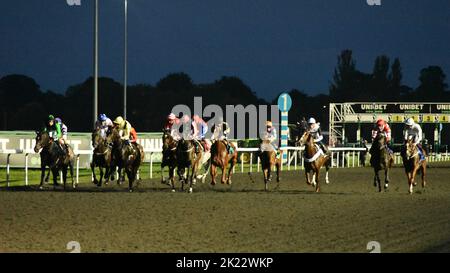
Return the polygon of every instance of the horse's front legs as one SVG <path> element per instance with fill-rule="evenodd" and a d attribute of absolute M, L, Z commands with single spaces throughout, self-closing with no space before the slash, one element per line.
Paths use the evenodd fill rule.
<path fill-rule="evenodd" d="M 43 164 L 41 164 L 41 178 L 40 182 L 39 189 L 43 189 L 43 185 L 45 174 L 46 166 Z"/>

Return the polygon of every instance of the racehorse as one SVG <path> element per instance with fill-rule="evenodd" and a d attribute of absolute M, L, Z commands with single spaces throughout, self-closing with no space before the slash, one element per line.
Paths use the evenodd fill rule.
<path fill-rule="evenodd" d="M 112 151 L 106 139 L 106 136 L 103 136 L 104 132 L 102 129 L 95 129 L 92 134 L 92 145 L 94 149 L 93 152 L 93 158 L 91 164 L 91 168 L 94 181 L 92 182 L 99 187 L 102 185 L 102 178 L 106 179 L 105 184 L 108 184 L 111 169 L 112 157 Z M 98 182 L 95 172 L 95 167 L 98 167 L 100 172 L 100 179 Z M 104 174 L 103 169 L 106 169 Z"/>
<path fill-rule="evenodd" d="M 304 159 L 304 166 L 306 179 L 306 183 L 315 187 L 315 191 L 318 192 L 320 191 L 319 178 L 319 173 L 322 166 L 325 166 L 326 170 L 326 175 L 325 180 L 328 185 L 329 181 L 328 173 L 331 166 L 331 157 L 323 153 L 323 152 L 318 145 L 314 143 L 314 139 L 312 135 L 309 130 L 305 130 L 305 131 L 299 141 L 301 146 L 305 146 Z M 311 181 L 310 179 L 310 175 L 311 171 L 313 174 Z"/>
<path fill-rule="evenodd" d="M 43 189 L 43 185 L 45 173 L 46 166 L 50 167 L 53 177 L 53 182 L 54 188 L 58 185 L 57 180 L 58 175 L 59 171 L 62 171 L 63 184 L 64 190 L 66 189 L 67 173 L 68 167 L 70 172 L 72 183 L 72 187 L 76 189 L 76 185 L 73 178 L 73 163 L 74 155 L 73 151 L 69 145 L 66 153 L 63 152 L 61 147 L 60 147 L 59 143 L 53 141 L 48 132 L 44 131 L 40 132 L 36 131 L 35 145 L 34 150 L 37 154 L 41 150 L 40 154 L 41 162 L 41 178 L 40 182 L 39 189 Z"/>
<path fill-rule="evenodd" d="M 417 172 L 419 171 L 421 172 L 422 188 L 425 188 L 426 184 L 425 178 L 426 174 L 426 167 L 427 163 L 426 159 L 420 161 L 419 151 L 417 146 L 410 137 L 406 142 L 402 154 L 403 163 L 407 177 L 409 186 L 409 193 L 412 194 L 413 192 L 413 187 L 418 184 L 414 182 Z"/>
<path fill-rule="evenodd" d="M 278 188 L 280 180 L 280 174 L 282 155 L 282 150 L 278 159 L 277 157 L 277 153 L 275 149 L 271 144 L 269 140 L 262 140 L 261 145 L 259 156 L 263 172 L 265 187 L 265 191 L 269 190 L 268 189 L 268 184 L 272 178 L 271 172 L 274 166 L 276 167 L 277 183 L 276 189 Z"/>
<path fill-rule="evenodd" d="M 231 183 L 231 176 L 233 168 L 237 161 L 237 151 L 235 147 L 232 143 L 229 143 L 232 149 L 232 153 L 228 153 L 227 146 L 224 140 L 216 140 L 211 147 L 211 178 L 212 176 L 211 186 L 216 184 L 215 178 L 217 173 L 217 167 L 222 170 L 222 175 L 221 182 L 222 184 L 227 183 L 229 186 Z M 226 175 L 227 170 L 229 162 L 230 166 L 228 171 L 228 175 Z"/>
<path fill-rule="evenodd" d="M 145 155 L 143 151 L 143 147 L 137 143 L 133 143 L 127 144 L 125 140 L 121 139 L 119 131 L 117 128 L 113 128 L 110 133 L 108 137 L 108 142 L 113 144 L 112 150 L 113 158 L 114 158 L 111 170 L 114 170 L 116 166 L 118 167 L 119 177 L 120 177 L 122 167 L 124 169 L 129 181 L 129 191 L 132 192 L 133 190 L 133 183 L 136 179 L 137 175 L 140 165 L 143 161 Z"/>
<path fill-rule="evenodd" d="M 178 143 L 176 152 L 177 162 L 177 172 L 180 178 L 180 182 L 182 183 L 182 192 L 184 189 L 184 184 L 189 182 L 189 193 L 193 193 L 193 184 L 195 184 L 197 178 L 201 179 L 203 183 L 209 171 L 209 167 L 204 174 L 200 174 L 200 170 L 207 161 L 208 157 L 208 154 L 204 153 L 202 148 L 196 149 L 195 147 L 194 140 L 189 140 L 182 138 Z M 198 145 L 201 146 L 201 144 Z"/>
<path fill-rule="evenodd" d="M 384 189 L 386 190 L 388 187 L 390 179 L 389 176 L 389 171 L 392 166 L 394 162 L 393 155 L 389 154 L 387 148 L 386 135 L 383 133 L 379 133 L 374 140 L 371 149 L 371 156 L 370 163 L 374 170 L 374 186 L 378 186 L 379 193 L 382 191 L 381 186 L 381 180 L 378 174 L 380 170 L 384 170 L 385 174 L 385 182 Z"/>
<path fill-rule="evenodd" d="M 174 173 L 177 166 L 177 148 L 178 142 L 171 135 L 169 130 L 163 130 L 163 134 L 162 138 L 163 144 L 162 150 L 163 150 L 162 154 L 161 171 L 161 183 L 165 183 L 167 181 L 164 177 L 164 169 L 167 165 L 169 168 L 169 181 L 171 188 L 172 186 L 172 191 L 175 191 L 174 178 Z"/>

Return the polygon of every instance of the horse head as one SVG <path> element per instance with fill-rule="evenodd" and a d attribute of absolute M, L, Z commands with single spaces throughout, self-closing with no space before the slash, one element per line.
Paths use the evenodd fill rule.
<path fill-rule="evenodd" d="M 300 137 L 299 142 L 300 146 L 305 146 L 307 144 L 312 144 L 313 142 L 312 136 L 309 130 L 305 130 L 302 136 Z"/>
<path fill-rule="evenodd" d="M 41 149 L 48 146 L 51 142 L 51 139 L 47 131 L 36 131 L 35 134 L 36 132 L 35 144 L 36 142 L 34 149 L 35 152 L 38 153 L 40 149 Z"/>
<path fill-rule="evenodd" d="M 92 133 L 91 137 L 92 145 L 94 149 L 100 145 L 101 143 L 105 142 L 105 138 L 104 138 L 102 129 L 96 128 Z"/>
<path fill-rule="evenodd" d="M 386 142 L 387 142 L 386 139 L 386 134 L 382 132 L 380 133 L 378 133 L 375 139 L 374 143 L 377 145 L 380 150 L 384 148 L 385 148 Z"/>
<path fill-rule="evenodd" d="M 176 144 L 176 142 L 172 136 L 169 129 L 164 129 L 163 132 L 162 140 L 163 142 L 163 150 L 166 150 L 170 148 Z"/>
<path fill-rule="evenodd" d="M 413 158 L 418 154 L 418 150 L 411 136 L 406 140 L 405 144 L 406 148 L 406 159 L 409 160 Z"/>

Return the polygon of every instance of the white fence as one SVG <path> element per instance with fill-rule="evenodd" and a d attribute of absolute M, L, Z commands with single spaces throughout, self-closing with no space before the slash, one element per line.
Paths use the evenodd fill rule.
<path fill-rule="evenodd" d="M 354 148 L 341 147 L 337 148 L 329 148 L 332 156 L 332 167 L 337 168 L 352 168 L 361 166 L 360 158 L 361 152 L 365 152 L 366 148 Z M 287 154 L 287 161 L 282 164 L 281 169 L 293 170 L 302 169 L 304 164 L 303 147 L 287 147 L 283 148 Z M 28 185 L 28 160 L 29 154 L 34 154 L 33 150 L 8 149 L 6 150 L 0 150 L 0 154 L 7 154 L 6 171 L 6 178 L 7 186 L 10 187 L 10 157 L 13 155 L 24 155 L 25 175 L 24 179 L 25 185 Z M 239 154 L 240 162 L 232 172 L 236 172 L 236 168 L 239 168 L 240 172 L 243 173 L 246 165 L 248 166 L 248 172 L 254 172 L 254 161 L 255 153 L 260 149 L 256 148 L 236 148 Z M 92 154 L 92 150 L 75 150 L 74 152 L 76 156 L 75 173 L 75 181 L 78 185 L 79 179 L 79 172 L 80 168 L 79 164 L 80 160 L 80 155 L 88 155 Z M 447 152 L 439 154 L 433 153 L 428 156 L 428 161 L 433 162 L 450 161 L 450 154 Z M 152 154 L 157 153 L 161 153 L 162 149 L 144 149 L 145 153 L 150 154 L 149 167 L 149 178 L 153 178 L 153 159 Z M 395 153 L 395 163 L 399 165 L 402 161 L 399 153 Z M 260 159 L 256 155 L 256 171 L 260 172 Z M 248 156 L 248 161 L 243 157 L 246 155 Z"/>

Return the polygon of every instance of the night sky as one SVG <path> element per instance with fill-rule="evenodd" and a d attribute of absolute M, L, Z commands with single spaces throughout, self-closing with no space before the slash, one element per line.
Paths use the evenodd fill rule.
<path fill-rule="evenodd" d="M 450 0 L 381 0 L 381 6 L 368 6 L 365 0 L 293 0 L 212 0 L 208 1 L 192 0 L 128 0 L 129 39 L 128 84 L 145 83 L 154 84 L 169 73 L 183 71 L 190 75 L 195 83 L 208 83 L 225 76 L 239 76 L 260 98 L 273 99 L 279 92 L 297 88 L 310 94 L 327 93 L 340 50 L 353 49 L 357 69 L 370 73 L 376 56 L 386 54 L 392 59 L 399 57 L 403 68 L 404 84 L 417 88 L 420 69 L 430 65 L 439 65 L 450 78 Z M 93 0 L 81 0 L 81 7 L 69 7 L 65 0 L 15 0 L 2 2 L 0 10 L 0 77 L 10 74 L 24 74 L 34 78 L 44 91 L 65 92 L 68 86 L 83 82 L 93 72 Z M 100 0 L 100 23 L 99 74 L 123 83 L 123 0 Z"/>

